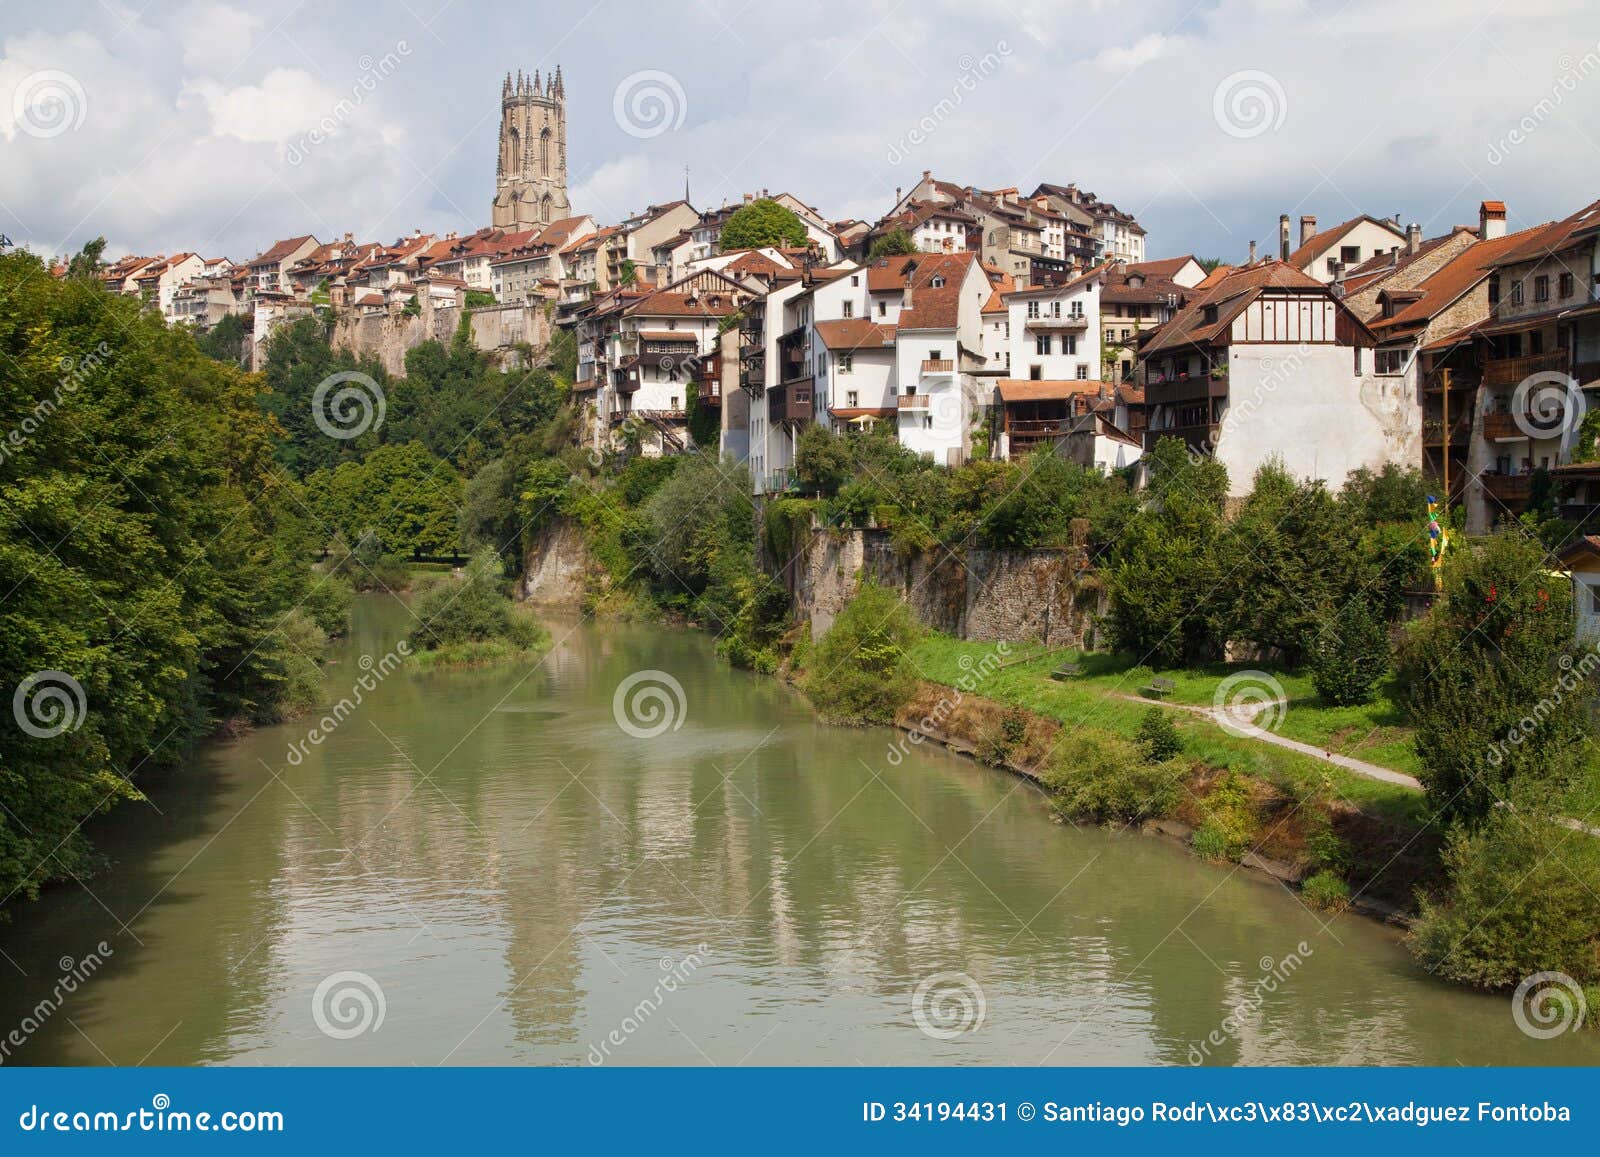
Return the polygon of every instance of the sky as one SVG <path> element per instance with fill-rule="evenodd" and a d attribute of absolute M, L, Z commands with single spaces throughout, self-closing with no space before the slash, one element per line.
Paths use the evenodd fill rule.
<path fill-rule="evenodd" d="M 793 193 L 831 218 L 879 219 L 923 172 L 985 189 L 1075 183 L 1136 216 L 1148 231 L 1149 254 L 1244 259 L 1250 239 L 1273 251 L 1280 212 L 1331 224 L 1362 213 L 1419 222 L 1428 236 L 1476 219 L 1480 200 L 1506 200 L 1512 229 L 1564 216 L 1600 195 L 1600 27 L 1592 0 L 1409 2 L 1041 0 L 827 2 L 566 0 L 402 0 L 356 4 L 4 0 L 0 25 L 0 233 L 43 254 L 67 253 L 104 234 L 109 256 L 195 251 L 242 261 L 288 235 L 389 240 L 410 232 L 467 231 L 490 223 L 501 81 L 506 71 L 564 68 L 571 203 L 604 224 L 683 194 L 686 171 L 695 207 L 711 208 L 763 189 Z"/>

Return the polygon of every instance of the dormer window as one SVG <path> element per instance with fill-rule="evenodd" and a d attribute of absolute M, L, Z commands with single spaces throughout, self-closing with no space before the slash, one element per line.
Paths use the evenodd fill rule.
<path fill-rule="evenodd" d="M 942 275 L 935 274 L 930 281 L 930 288 L 943 288 L 947 282 Z"/>
<path fill-rule="evenodd" d="M 1216 322 L 1218 318 L 1218 310 L 1216 305 L 1206 305 L 1203 310 L 1203 319 L 1205 323 L 1212 324 Z"/>

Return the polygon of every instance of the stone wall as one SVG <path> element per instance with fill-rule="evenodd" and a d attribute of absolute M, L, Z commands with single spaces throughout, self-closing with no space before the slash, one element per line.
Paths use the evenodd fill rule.
<path fill-rule="evenodd" d="M 561 519 L 539 535 L 526 560 L 523 595 L 528 602 L 539 606 L 573 609 L 581 607 L 590 565 L 590 559 L 581 527 Z"/>
<path fill-rule="evenodd" d="M 1096 642 L 1096 622 L 1105 610 L 1104 592 L 1097 578 L 1085 566 L 1081 549 L 1008 551 L 972 548 L 955 554 L 940 548 L 903 557 L 895 552 L 885 530 L 813 530 L 796 559 L 785 570 L 798 616 L 810 619 L 814 638 L 824 633 L 866 577 L 898 593 L 922 624 L 960 638 L 1090 646 Z"/>
<path fill-rule="evenodd" d="M 462 307 L 433 308 L 424 295 L 419 295 L 420 313 L 413 317 L 396 308 L 380 313 L 359 314 L 347 311 L 340 315 L 330 340 L 334 348 L 350 350 L 360 356 L 375 356 L 391 375 L 404 376 L 406 352 L 429 340 L 449 343 L 463 317 Z M 529 304 L 498 305 L 465 310 L 477 348 L 496 355 L 503 365 L 515 366 L 520 360 L 518 347 L 525 344 L 541 350 L 548 345 L 551 335 L 551 320 L 542 301 Z"/>

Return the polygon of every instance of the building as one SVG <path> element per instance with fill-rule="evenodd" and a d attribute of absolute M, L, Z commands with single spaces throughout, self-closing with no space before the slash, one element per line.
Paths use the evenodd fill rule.
<path fill-rule="evenodd" d="M 1398 225 L 1398 219 L 1390 220 L 1361 215 L 1319 233 L 1315 216 L 1305 215 L 1300 218 L 1299 246 L 1290 250 L 1289 214 L 1282 214 L 1279 220 L 1279 258 L 1298 271 L 1326 285 L 1340 280 L 1343 272 L 1360 265 L 1377 254 L 1394 252 L 1406 246 L 1406 232 Z"/>
<path fill-rule="evenodd" d="M 1134 217 L 1074 185 L 1040 184 L 1031 195 L 1032 199 L 1042 200 L 1066 219 L 1066 255 L 1083 266 L 1112 258 L 1131 263 L 1144 262 L 1147 249 L 1147 233 Z"/>
<path fill-rule="evenodd" d="M 498 228 L 516 230 L 541 227 L 571 215 L 567 187 L 567 144 L 564 82 L 559 64 L 554 74 L 542 82 L 538 72 L 529 80 L 519 70 L 514 81 L 509 72 L 503 82 L 495 196 L 492 203 L 491 224 Z"/>
<path fill-rule="evenodd" d="M 1194 452 L 1212 455 L 1227 467 L 1231 495 L 1248 494 L 1258 468 L 1277 457 L 1293 476 L 1322 479 L 1336 489 L 1357 468 L 1381 469 L 1386 463 L 1414 466 L 1421 453 L 1421 410 L 1401 381 L 1377 375 L 1373 354 L 1376 338 L 1327 285 L 1281 261 L 1267 261 L 1232 271 L 1186 304 L 1141 346 L 1138 366 L 1149 420 L 1144 437 L 1147 450 L 1163 437 L 1178 437 Z"/>
<path fill-rule="evenodd" d="M 1205 271 L 1192 256 L 1135 264 L 1116 263 L 1107 268 L 1099 297 L 1101 364 L 1098 373 L 1105 381 L 1131 382 L 1134 377 L 1138 345 L 1149 332 L 1172 318 L 1183 304 L 1197 293 L 1196 287 L 1205 279 Z"/>
<path fill-rule="evenodd" d="M 245 265 L 245 286 L 248 293 L 274 293 L 293 294 L 294 287 L 288 271 L 309 256 L 320 244 L 313 235 L 305 235 L 278 241 Z"/>

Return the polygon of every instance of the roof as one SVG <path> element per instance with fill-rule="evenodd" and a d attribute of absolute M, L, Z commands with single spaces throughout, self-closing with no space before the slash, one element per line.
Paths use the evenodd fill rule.
<path fill-rule="evenodd" d="M 250 265 L 281 263 L 307 242 L 317 242 L 313 235 L 303 235 L 279 241 L 250 262 Z"/>
<path fill-rule="evenodd" d="M 558 250 L 567 245 L 572 238 L 573 233 L 588 219 L 585 214 L 556 220 L 548 224 L 537 234 L 535 243 L 550 246 Z"/>
<path fill-rule="evenodd" d="M 1098 380 L 1056 380 L 1000 379 L 996 383 L 996 389 L 1003 403 L 1009 404 L 1018 402 L 1062 400 L 1086 394 L 1099 394 L 1106 386 Z"/>
<path fill-rule="evenodd" d="M 736 312 L 738 307 L 730 292 L 701 293 L 661 290 L 650 293 L 626 307 L 625 313 L 632 316 L 724 317 Z"/>
<path fill-rule="evenodd" d="M 1037 295 L 1046 297 L 1070 291 L 1094 279 L 1105 275 L 1110 264 L 1106 262 L 1094 267 L 1068 281 L 1058 284 L 1046 284 L 1011 290 L 1003 295 L 1008 298 L 1028 297 Z"/>
<path fill-rule="evenodd" d="M 1191 289 L 1197 291 L 1210 288 L 1234 271 L 1237 267 L 1225 264 L 1219 264 L 1209 272 L 1205 278 Z"/>
<path fill-rule="evenodd" d="M 1568 544 L 1559 551 L 1557 557 L 1563 564 L 1568 564 L 1586 556 L 1600 556 L 1600 536 L 1590 535 L 1583 535 Z M 1575 464 L 1586 466 L 1593 470 L 1595 463 Z M 1557 471 L 1564 468 L 1557 466 Z"/>
<path fill-rule="evenodd" d="M 1328 291 L 1326 287 L 1291 264 L 1275 259 L 1233 269 L 1208 289 L 1196 288 L 1196 293 L 1174 317 L 1156 330 L 1142 348 L 1141 354 L 1188 344 L 1206 344 L 1227 333 L 1233 319 L 1265 289 L 1279 289 Z M 1210 321 L 1206 319 L 1207 306 L 1216 306 L 1215 315 Z"/>
<path fill-rule="evenodd" d="M 867 348 L 893 347 L 898 327 L 857 318 L 816 322 L 815 329 L 817 335 L 827 349 L 850 351 Z"/>
<path fill-rule="evenodd" d="M 977 255 L 969 251 L 959 253 L 916 255 L 905 259 L 913 265 L 905 270 L 904 287 L 908 306 L 902 309 L 898 321 L 900 330 L 953 330 L 958 324 L 962 288 L 968 272 L 974 265 Z"/>
<path fill-rule="evenodd" d="M 1493 264 L 1502 266 L 1533 260 L 1538 260 L 1577 245 L 1592 241 L 1595 231 L 1600 229 L 1600 200 L 1596 200 L 1568 217 L 1545 228 L 1540 235 L 1528 238 L 1525 242 L 1502 254 Z"/>
<path fill-rule="evenodd" d="M 1379 317 L 1368 322 L 1369 328 L 1381 333 L 1426 323 L 1489 274 L 1490 267 L 1508 251 L 1525 246 L 1531 239 L 1527 233 L 1540 234 L 1551 226 L 1540 226 L 1532 230 L 1476 242 L 1404 293 L 1418 295 L 1388 317 Z M 1400 293 L 1392 295 L 1400 305 Z"/>
<path fill-rule="evenodd" d="M 1129 272 L 1142 273 L 1152 277 L 1161 277 L 1169 279 L 1191 261 L 1198 265 L 1200 261 L 1191 254 L 1165 259 L 1126 264 L 1124 268 Z"/>
<path fill-rule="evenodd" d="M 1376 225 L 1393 233 L 1400 243 L 1405 243 L 1405 233 L 1392 221 L 1363 214 L 1316 234 L 1288 256 L 1288 263 L 1300 269 L 1306 268 L 1357 226 L 1363 223 Z"/>

